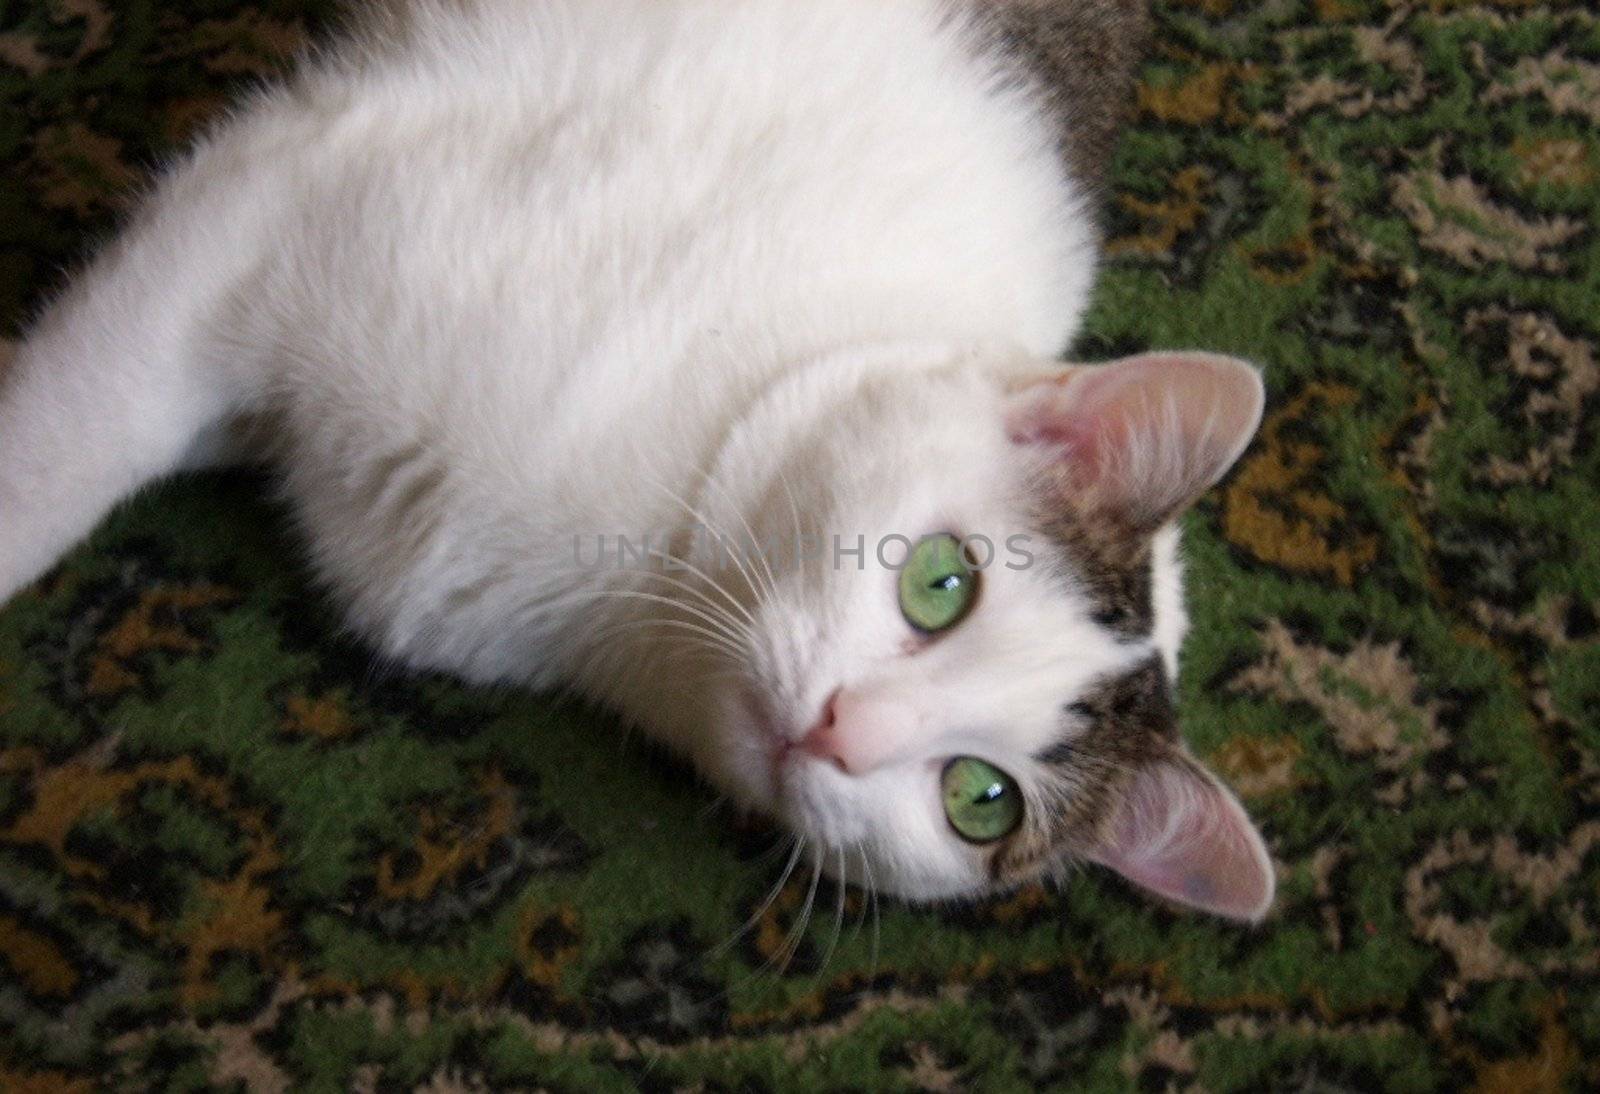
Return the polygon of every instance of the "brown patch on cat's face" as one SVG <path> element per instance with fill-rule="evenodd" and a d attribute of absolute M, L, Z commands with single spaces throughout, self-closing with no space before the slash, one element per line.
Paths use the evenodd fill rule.
<path fill-rule="evenodd" d="M 990 863 L 990 875 L 998 884 L 1016 883 L 1097 843 L 1103 824 L 1114 814 L 1118 798 L 1135 771 L 1171 753 L 1178 747 L 1177 722 L 1169 683 L 1158 655 L 1153 655 L 1135 669 L 1105 680 L 1062 712 L 1063 740 L 1037 757 L 1040 770 L 1035 779 L 1040 791 L 1030 797 L 1030 815 L 1017 833 L 997 849 Z"/>
<path fill-rule="evenodd" d="M 1002 885 L 1024 880 L 1095 845 L 1134 772 L 1180 748 L 1170 682 L 1157 652 L 1132 670 L 1102 680 L 1060 713 L 1060 741 L 1036 756 L 1038 767 L 1024 825 L 994 851 L 989 864 L 991 879 Z M 1080 486 L 1070 465 L 1057 461 L 1043 470 L 1031 488 L 1038 507 L 1031 523 L 1047 546 L 1064 596 L 1087 600 L 1090 617 L 1120 643 L 1149 640 L 1155 625 L 1153 557 L 1156 521 L 1135 519 L 1116 508 L 1100 503 L 1092 488 Z"/>
<path fill-rule="evenodd" d="M 1044 540 L 1055 549 L 1071 594 L 1088 596 L 1092 618 L 1122 640 L 1147 638 L 1154 628 L 1153 534 L 1109 512 L 1074 503 L 1073 486 L 1058 468 L 1048 473 L 1061 476 L 1061 481 L 1044 484 L 1036 493 L 1045 503 L 1035 522 Z"/>

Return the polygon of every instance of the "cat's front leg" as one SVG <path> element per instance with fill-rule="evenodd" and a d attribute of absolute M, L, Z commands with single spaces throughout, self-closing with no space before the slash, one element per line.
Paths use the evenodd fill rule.
<path fill-rule="evenodd" d="M 271 202 L 262 202 L 260 188 L 213 169 L 201 156 L 162 185 L 123 235 L 93 262 L 45 312 L 0 374 L 0 604 L 36 578 L 93 529 L 112 507 L 144 484 L 184 467 L 206 462 L 216 449 L 205 442 L 232 416 L 246 409 L 261 381 L 249 375 L 248 350 L 240 344 L 241 300 L 270 232 Z"/>

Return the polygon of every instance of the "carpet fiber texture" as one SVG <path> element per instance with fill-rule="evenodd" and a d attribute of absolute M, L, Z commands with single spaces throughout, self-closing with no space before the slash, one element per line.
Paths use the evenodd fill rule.
<path fill-rule="evenodd" d="M 1281 877 L 1278 905 L 1261 928 L 1245 929 L 1158 907 L 1099 871 L 976 906 L 917 909 L 820 886 L 810 927 L 796 927 L 808 886 L 796 882 L 755 915 L 778 872 L 774 832 L 730 818 L 686 772 L 571 701 L 383 674 L 341 634 L 258 477 L 198 477 L 145 494 L 0 615 L 0 1089 L 122 1089 L 991 1090 L 1553 1091 L 1600 1088 L 1600 460 L 1594 443 L 1600 374 L 1600 22 L 1592 5 L 1390 0 L 1170 0 L 1157 10 L 1156 40 L 1109 186 L 1110 261 L 1080 351 L 1090 360 L 1144 347 L 1207 347 L 1264 362 L 1271 396 L 1263 431 L 1236 471 L 1190 518 L 1193 616 L 1180 696 L 1189 739 L 1238 789 L 1265 831 Z M 229 99 L 327 26 L 330 5 L 310 0 L 39 0 L 0 4 L 0 331 L 11 339 L 66 268 L 112 228 L 142 176 Z"/>

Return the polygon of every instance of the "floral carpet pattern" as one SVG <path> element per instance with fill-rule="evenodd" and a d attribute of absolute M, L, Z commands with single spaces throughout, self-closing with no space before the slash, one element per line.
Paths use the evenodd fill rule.
<path fill-rule="evenodd" d="M 140 496 L 48 577 L 0 612 L 0 1090 L 983 1090 L 1556 1091 L 1600 1088 L 1600 714 L 1600 17 L 1592 4 L 1373 0 L 1167 0 L 1109 188 L 1109 264 L 1080 351 L 1089 360 L 1145 347 L 1207 347 L 1264 362 L 1271 396 L 1264 430 L 1235 473 L 1190 519 L 1194 620 L 1181 686 L 1188 738 L 1237 787 L 1264 829 L 1280 875 L 1280 901 L 1262 927 L 1240 928 L 1157 907 L 1099 871 L 976 906 L 913 908 L 822 885 L 806 925 L 807 883 L 761 902 L 780 871 L 773 832 L 726 815 L 685 771 L 571 701 L 385 674 L 342 635 L 256 476 L 195 477 Z M 0 3 L 0 334 L 11 340 L 69 267 L 108 233 L 147 173 L 228 101 L 331 25 L 320 0 L 30 0 Z"/>

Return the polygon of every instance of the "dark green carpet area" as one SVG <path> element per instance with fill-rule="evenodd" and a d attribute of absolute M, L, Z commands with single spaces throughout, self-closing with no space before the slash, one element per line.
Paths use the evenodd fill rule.
<path fill-rule="evenodd" d="M 341 632 L 256 477 L 200 477 L 145 494 L 0 615 L 0 1090 L 745 1090 L 1557 1091 L 1600 1088 L 1600 466 L 1595 440 L 1600 383 L 1600 18 L 1587 3 L 1172 0 L 1159 8 L 1156 44 L 1111 181 L 1110 260 L 1081 350 L 1092 359 L 1149 346 L 1231 351 L 1266 364 L 1270 398 L 1264 429 L 1234 475 L 1190 517 L 1192 616 L 1181 689 L 1189 740 L 1240 792 L 1265 832 L 1281 879 L 1278 905 L 1261 928 L 1243 929 L 1156 906 L 1098 871 L 973 907 L 912 908 L 821 885 L 808 926 L 802 882 L 755 915 L 781 867 L 774 832 L 730 818 L 686 772 L 571 702 L 385 674 Z M 326 25 L 330 5 L 310 0 L 0 0 L 0 335 L 11 339 L 72 262 L 112 229 L 139 179 L 220 106 Z"/>

